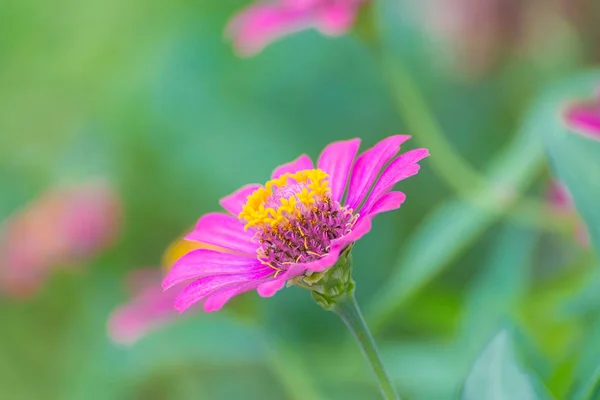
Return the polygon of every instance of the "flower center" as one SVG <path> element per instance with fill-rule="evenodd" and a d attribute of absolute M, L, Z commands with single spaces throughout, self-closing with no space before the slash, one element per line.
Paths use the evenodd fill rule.
<path fill-rule="evenodd" d="M 257 252 L 258 258 L 265 264 L 270 266 L 279 272 L 284 270 L 291 264 L 315 261 L 328 253 L 331 241 L 349 233 L 357 219 L 352 210 L 342 206 L 330 198 L 329 177 L 323 170 L 314 169 L 285 174 L 266 183 L 264 187 L 258 189 L 249 196 L 239 217 L 246 221 L 245 230 L 251 229 L 255 231 L 254 239 L 261 245 Z"/>

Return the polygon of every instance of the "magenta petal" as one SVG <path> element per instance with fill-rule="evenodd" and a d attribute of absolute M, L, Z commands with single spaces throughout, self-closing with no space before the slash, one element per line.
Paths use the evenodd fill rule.
<path fill-rule="evenodd" d="M 204 305 L 204 310 L 207 312 L 212 312 L 220 310 L 230 299 L 238 295 L 254 289 L 258 286 L 258 282 L 252 282 L 233 286 L 233 287 L 218 291 L 211 295 L 205 300 Z"/>
<path fill-rule="evenodd" d="M 289 268 L 281 273 L 276 278 L 270 279 L 266 282 L 259 285 L 257 289 L 258 294 L 262 297 L 269 297 L 273 296 L 276 292 L 282 289 L 285 285 L 287 281 L 301 275 L 306 271 L 302 264 L 294 264 L 289 266 Z"/>
<path fill-rule="evenodd" d="M 392 158 L 400 149 L 401 144 L 410 138 L 410 136 L 401 135 L 397 135 L 386 138 L 375 145 L 375 146 L 361 154 L 357 159 L 352 170 L 346 205 L 355 211 L 360 205 L 366 196 L 384 165 L 388 163 Z"/>
<path fill-rule="evenodd" d="M 370 209 L 368 216 L 372 217 L 380 213 L 391 211 L 399 208 L 403 204 L 406 199 L 406 195 L 402 192 L 395 191 L 393 192 L 389 192 L 383 195 Z"/>
<path fill-rule="evenodd" d="M 244 231 L 242 223 L 236 217 L 222 213 L 209 213 L 200 218 L 194 230 L 187 235 L 184 239 L 195 241 L 220 247 L 237 252 L 247 253 L 250 257 L 254 257 L 257 248 L 256 244 L 252 243 L 252 233 Z"/>
<path fill-rule="evenodd" d="M 255 258 L 247 258 L 229 253 L 224 253 L 209 249 L 199 249 L 190 252 L 179 259 L 173 266 L 162 282 L 162 287 L 166 290 L 179 283 L 191 279 L 195 279 L 213 275 L 234 275 L 250 273 L 261 266 L 260 262 Z"/>
<path fill-rule="evenodd" d="M 310 27 L 311 23 L 311 10 L 303 9 L 283 4 L 263 5 L 264 4 L 253 5 L 239 12 L 228 24 L 226 31 L 226 35 L 233 40 L 237 52 L 242 55 L 253 55 L 263 50 L 266 46 L 280 38 L 290 34 Z"/>
<path fill-rule="evenodd" d="M 363 216 L 369 213 L 371 208 L 379 199 L 393 188 L 395 184 L 402 180 L 414 175 L 418 172 L 420 167 L 417 162 L 429 155 L 428 149 L 416 149 L 403 154 L 396 158 L 384 171 L 373 188 L 369 196 L 362 207 L 358 212 Z"/>
<path fill-rule="evenodd" d="M 342 246 L 334 241 L 331 246 L 328 254 L 323 257 L 311 262 L 297 264 L 297 266 L 303 268 L 301 269 L 317 272 L 321 272 L 331 267 L 336 263 L 339 258 L 340 253 L 344 246 Z"/>
<path fill-rule="evenodd" d="M 287 278 L 279 277 L 261 284 L 257 288 L 258 294 L 262 297 L 272 297 L 273 295 L 284 287 L 287 281 Z"/>
<path fill-rule="evenodd" d="M 351 140 L 334 142 L 330 144 L 324 149 L 319 158 L 317 165 L 318 168 L 329 174 L 330 178 L 329 183 L 332 193 L 332 198 L 339 202 L 342 197 L 347 184 L 347 181 L 351 167 L 360 145 L 360 139 L 353 139 Z"/>
<path fill-rule="evenodd" d="M 344 34 L 351 28 L 354 23 L 355 17 L 358 11 L 360 1 L 345 1 L 341 2 L 331 2 L 331 4 L 327 4 L 317 16 L 316 21 L 316 25 L 321 32 L 327 35 L 335 36 Z"/>
<path fill-rule="evenodd" d="M 230 213 L 237 217 L 240 213 L 247 200 L 248 196 L 252 194 L 256 190 L 260 188 L 260 185 L 256 184 L 249 184 L 242 187 L 233 193 L 225 197 L 223 197 L 220 201 L 221 206 Z"/>
<path fill-rule="evenodd" d="M 296 159 L 288 163 L 282 165 L 278 167 L 273 171 L 272 178 L 275 179 L 287 173 L 293 173 L 304 170 L 309 170 L 314 168 L 313 163 L 311 159 L 308 155 L 303 154 Z"/>
<path fill-rule="evenodd" d="M 350 233 L 335 241 L 334 240 L 334 244 L 338 246 L 344 246 L 350 243 L 358 240 L 370 231 L 372 226 L 370 217 L 366 217 L 357 222 L 353 229 Z"/>
<path fill-rule="evenodd" d="M 240 286 L 240 284 L 247 284 L 254 281 L 260 281 L 273 274 L 273 270 L 268 267 L 246 274 L 230 275 L 210 276 L 198 279 L 190 284 L 181 291 L 175 300 L 175 309 L 182 312 L 194 304 L 204 299 L 208 296 L 218 291 L 225 290 Z M 258 285 L 260 282 L 256 282 Z"/>
<path fill-rule="evenodd" d="M 107 328 L 109 335 L 114 342 L 124 344 L 133 344 L 150 332 L 168 323 L 179 315 L 173 308 L 173 302 L 177 293 L 177 291 L 163 292 L 160 287 L 160 281 L 162 277 L 159 270 L 152 270 L 154 281 L 145 280 L 139 283 L 139 287 L 140 291 L 127 303 L 119 307 L 114 311 L 110 315 Z M 145 276 L 148 277 L 147 270 L 143 270 Z M 141 285 L 146 285 L 143 289 Z"/>
<path fill-rule="evenodd" d="M 600 140 L 600 98 L 587 102 L 576 104 L 567 109 L 565 116 L 567 124 L 579 133 L 596 140 Z"/>

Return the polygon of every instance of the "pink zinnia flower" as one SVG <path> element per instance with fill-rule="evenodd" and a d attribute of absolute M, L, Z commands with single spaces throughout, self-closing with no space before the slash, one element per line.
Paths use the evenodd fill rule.
<path fill-rule="evenodd" d="M 145 268 L 132 271 L 127 277 L 125 286 L 131 298 L 125 303 L 116 308 L 110 315 L 107 328 L 109 337 L 117 343 L 129 345 L 135 343 L 149 333 L 167 325 L 173 321 L 178 314 L 172 307 L 178 291 L 163 291 L 159 285 L 176 260 L 188 252 L 201 248 L 211 248 L 201 243 L 178 239 L 169 246 L 163 257 L 163 268 Z M 185 287 L 185 282 L 180 284 L 181 288 Z"/>
<path fill-rule="evenodd" d="M 271 180 L 263 186 L 256 184 L 247 185 L 221 200 L 220 204 L 228 213 L 215 212 L 204 215 L 186 239 L 219 247 L 221 250 L 201 249 L 190 252 L 177 261 L 162 283 L 165 290 L 190 279 L 195 279 L 175 298 L 175 308 L 181 312 L 197 302 L 203 302 L 206 312 L 219 310 L 229 299 L 241 293 L 256 289 L 261 297 L 271 297 L 287 283 L 312 274 L 325 271 L 334 265 L 344 249 L 370 231 L 371 221 L 377 214 L 399 208 L 405 199 L 404 193 L 392 190 L 396 183 L 417 173 L 419 169 L 417 162 L 429 155 L 426 149 L 411 150 L 394 158 L 400 149 L 400 145 L 411 137 L 398 135 L 384 139 L 355 159 L 360 143 L 359 139 L 335 142 L 327 146 L 319 157 L 316 168 L 309 156 L 304 155 L 275 169 Z"/>
<path fill-rule="evenodd" d="M 600 140 L 600 91 L 593 100 L 576 103 L 567 108 L 564 115 L 567 125 L 579 133 L 593 139 Z"/>
<path fill-rule="evenodd" d="M 344 34 L 351 28 L 361 5 L 367 0 L 277 0 L 270 2 L 263 1 L 248 7 L 235 16 L 230 22 L 226 30 L 227 35 L 232 39 L 238 52 L 244 55 L 252 55 L 258 53 L 269 44 L 287 35 L 310 28 L 314 28 L 326 35 L 335 36 Z"/>
<path fill-rule="evenodd" d="M 117 196 L 109 186 L 102 182 L 95 181 L 68 187 L 57 187 L 47 192 L 4 222 L 0 228 L 0 289 L 14 297 L 27 297 L 39 288 L 53 268 L 71 266 L 86 260 L 111 244 L 119 229 L 121 213 L 121 205 Z"/>

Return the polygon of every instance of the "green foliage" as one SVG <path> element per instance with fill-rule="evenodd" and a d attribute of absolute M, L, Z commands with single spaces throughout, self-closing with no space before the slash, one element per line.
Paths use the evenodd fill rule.
<path fill-rule="evenodd" d="M 548 394 L 540 394 L 536 386 L 535 379 L 521 368 L 515 356 L 509 332 L 501 331 L 492 340 L 475 362 L 462 390 L 462 400 L 488 399 L 507 400 L 517 398 L 527 400 L 549 399 Z"/>
<path fill-rule="evenodd" d="M 333 39 L 309 30 L 284 39 L 252 59 L 238 59 L 222 36 L 227 20 L 248 1 L 148 2 L 7 0 L 0 4 L 0 219 L 5 220 L 56 183 L 103 175 L 117 187 L 124 204 L 123 232 L 113 248 L 76 269 L 56 272 L 38 294 L 24 300 L 0 297 L 0 399 L 351 399 L 375 399 L 379 393 L 358 349 L 340 320 L 318 308 L 304 289 L 288 288 L 269 300 L 248 293 L 216 314 L 186 314 L 130 346 L 116 346 L 106 335 L 106 321 L 112 310 L 129 299 L 123 288 L 126 273 L 142 267 L 159 266 L 163 249 L 205 213 L 219 209 L 218 199 L 248 182 L 265 182 L 273 168 L 305 152 L 314 157 L 331 141 L 361 136 L 365 149 L 387 135 L 401 132 L 414 136 L 403 148 L 428 147 L 431 151 L 418 176 L 398 185 L 408 198 L 400 210 L 377 217 L 370 233 L 353 247 L 355 293 L 380 346 L 382 357 L 403 399 L 544 399 L 593 400 L 600 394 L 600 271 L 600 144 L 571 132 L 560 119 L 561 110 L 572 101 L 589 98 L 600 83 L 599 72 L 578 73 L 585 61 L 560 43 L 532 55 L 507 57 L 503 65 L 483 76 L 456 75 L 445 59 L 454 48 L 436 42 L 416 11 L 417 2 L 380 0 L 368 4 L 354 33 Z M 544 193 L 551 175 L 567 185 L 595 251 L 580 246 L 572 235 L 578 216 L 558 216 L 545 205 Z M 567 29 L 561 43 L 574 44 L 573 32 Z"/>

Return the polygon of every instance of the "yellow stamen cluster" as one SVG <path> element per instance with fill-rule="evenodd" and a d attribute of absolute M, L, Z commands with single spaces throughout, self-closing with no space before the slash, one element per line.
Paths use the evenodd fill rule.
<path fill-rule="evenodd" d="M 321 170 L 317 169 L 305 170 L 294 173 L 287 173 L 266 183 L 265 187 L 257 189 L 248 198 L 239 217 L 246 221 L 245 229 L 257 226 L 269 225 L 275 227 L 291 216 L 299 216 L 300 211 L 302 206 L 309 206 L 328 195 L 330 191 L 328 178 L 328 174 Z M 291 194 L 289 197 L 280 199 L 280 204 L 277 208 L 264 206 L 276 191 L 289 185 L 288 180 L 293 180 L 296 184 L 301 184 L 302 188 L 299 192 Z"/>

